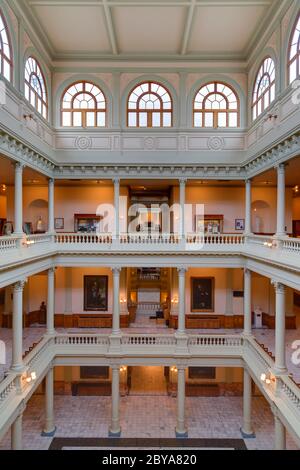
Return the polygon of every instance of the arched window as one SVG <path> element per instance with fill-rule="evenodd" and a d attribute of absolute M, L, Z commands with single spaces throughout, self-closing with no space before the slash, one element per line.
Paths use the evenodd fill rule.
<path fill-rule="evenodd" d="M 47 120 L 48 111 L 47 94 L 44 77 L 40 67 L 37 61 L 33 57 L 29 57 L 26 62 L 25 67 L 25 97 L 36 110 Z"/>
<path fill-rule="evenodd" d="M 169 92 L 161 84 L 153 82 L 145 82 L 140 84 L 132 90 L 128 99 L 127 120 L 128 127 L 146 127 L 150 128 L 155 127 L 172 127 L 172 100 Z"/>
<path fill-rule="evenodd" d="M 65 92 L 64 92 L 61 105 L 61 123 L 63 127 L 104 127 L 106 124 L 106 101 L 103 93 L 98 86 L 92 83 L 83 81 L 72 84 Z"/>
<path fill-rule="evenodd" d="M 237 127 L 239 126 L 239 100 L 234 90 L 224 83 L 214 82 L 205 85 L 197 92 L 194 100 L 193 117 L 194 127 L 216 128 Z"/>
<path fill-rule="evenodd" d="M 293 82 L 293 81 L 300 76 L 300 13 L 299 15 L 292 33 L 289 46 L 289 58 L 288 62 L 289 74 L 289 84 Z"/>
<path fill-rule="evenodd" d="M 253 120 L 255 120 L 271 103 L 275 98 L 275 64 L 272 58 L 268 57 L 263 61 L 260 67 L 255 82 L 253 94 L 252 106 L 252 110 Z"/>
<path fill-rule="evenodd" d="M 0 73 L 6 80 L 11 81 L 12 79 L 12 71 L 13 67 L 11 42 L 10 40 L 9 33 L 5 19 L 1 11 L 0 12 Z"/>

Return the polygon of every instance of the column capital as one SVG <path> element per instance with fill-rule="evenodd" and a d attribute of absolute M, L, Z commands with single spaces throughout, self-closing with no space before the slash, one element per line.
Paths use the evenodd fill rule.
<path fill-rule="evenodd" d="M 112 180 L 114 184 L 115 185 L 119 185 L 120 183 L 120 177 L 113 177 Z"/>
<path fill-rule="evenodd" d="M 56 267 L 50 267 L 48 270 L 48 274 L 50 275 L 54 275 L 56 270 Z"/>
<path fill-rule="evenodd" d="M 112 267 L 111 269 L 113 273 L 113 275 L 119 275 L 122 269 L 122 267 L 120 266 L 114 266 L 116 267 Z"/>
<path fill-rule="evenodd" d="M 279 163 L 274 166 L 274 168 L 278 171 L 276 172 L 283 173 L 285 172 L 286 163 Z"/>
<path fill-rule="evenodd" d="M 277 281 L 273 280 L 271 280 L 271 284 L 273 285 L 276 292 L 277 293 L 284 293 L 286 289 L 286 286 L 283 284 Z"/>
<path fill-rule="evenodd" d="M 179 177 L 179 182 L 180 186 L 185 186 L 188 180 L 186 177 L 181 177 L 180 179 Z"/>
<path fill-rule="evenodd" d="M 244 274 L 247 275 L 251 275 L 251 270 L 248 268 L 244 268 Z"/>
<path fill-rule="evenodd" d="M 246 180 L 245 178 L 245 183 L 246 185 L 250 185 L 252 183 L 252 179 L 251 178 L 247 178 Z"/>
<path fill-rule="evenodd" d="M 22 162 L 16 162 L 15 165 L 15 170 L 21 172 L 22 172 L 26 165 Z"/>
<path fill-rule="evenodd" d="M 23 279 L 18 281 L 13 285 L 14 291 L 23 291 L 25 284 L 27 281 L 27 279 Z"/>
<path fill-rule="evenodd" d="M 55 180 L 54 178 L 49 178 L 48 180 L 48 184 L 54 184 Z"/>
<path fill-rule="evenodd" d="M 188 270 L 189 269 L 183 266 L 179 266 L 178 268 L 177 266 L 177 271 L 180 276 L 185 276 L 185 275 Z"/>

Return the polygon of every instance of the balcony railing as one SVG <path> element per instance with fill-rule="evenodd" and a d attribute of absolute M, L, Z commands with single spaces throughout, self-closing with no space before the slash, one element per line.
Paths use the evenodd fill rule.
<path fill-rule="evenodd" d="M 24 360 L 24 371 L 22 375 L 12 371 L 0 382 L 0 439 L 6 433 L 18 406 L 27 402 L 46 374 L 50 363 L 58 360 L 57 364 L 63 364 L 64 358 L 71 364 L 72 356 L 75 362 L 82 358 L 88 361 L 101 357 L 109 363 L 110 357 L 120 356 L 122 363 L 126 364 L 127 359 L 137 358 L 141 361 L 152 360 L 153 357 L 160 358 L 162 364 L 167 360 L 176 363 L 178 356 L 185 357 L 186 364 L 189 365 L 189 360 L 195 358 L 214 358 L 216 364 L 224 364 L 224 359 L 237 360 L 240 364 L 244 361 L 249 368 L 257 384 L 259 384 L 271 403 L 275 403 L 290 429 L 300 442 L 300 389 L 287 374 L 274 378 L 275 385 L 262 384 L 260 377 L 262 373 L 272 373 L 274 362 L 253 338 L 240 335 L 188 335 L 180 338 L 173 334 L 122 334 L 118 338 L 105 334 L 59 334 L 49 337 L 45 336 L 27 356 Z M 35 372 L 37 379 L 28 383 L 26 379 L 31 372 Z"/>

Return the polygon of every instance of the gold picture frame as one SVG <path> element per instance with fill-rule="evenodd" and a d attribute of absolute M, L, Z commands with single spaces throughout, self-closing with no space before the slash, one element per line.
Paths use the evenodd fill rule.
<path fill-rule="evenodd" d="M 215 288 L 215 277 L 191 277 L 191 312 L 214 312 Z"/>

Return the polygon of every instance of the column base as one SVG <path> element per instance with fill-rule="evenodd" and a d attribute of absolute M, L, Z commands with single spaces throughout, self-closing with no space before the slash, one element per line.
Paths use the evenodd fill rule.
<path fill-rule="evenodd" d="M 52 431 L 46 431 L 44 429 L 41 433 L 41 436 L 44 437 L 53 437 L 55 434 L 57 429 L 56 425 Z"/>
<path fill-rule="evenodd" d="M 188 432 L 187 430 L 178 432 L 176 428 L 175 427 L 175 432 L 176 438 L 180 439 L 181 437 L 181 439 L 186 438 L 188 438 Z"/>
<path fill-rule="evenodd" d="M 108 436 L 114 438 L 119 438 L 121 435 L 121 427 L 120 430 L 116 432 L 112 431 L 109 428 Z"/>
<path fill-rule="evenodd" d="M 241 434 L 244 439 L 252 439 L 256 438 L 256 434 L 254 432 L 250 433 L 246 433 L 241 427 L 240 430 Z"/>

